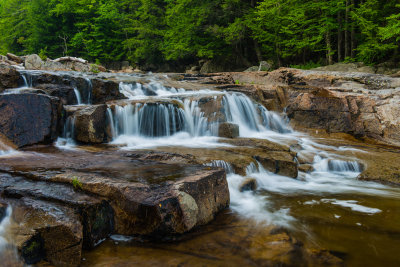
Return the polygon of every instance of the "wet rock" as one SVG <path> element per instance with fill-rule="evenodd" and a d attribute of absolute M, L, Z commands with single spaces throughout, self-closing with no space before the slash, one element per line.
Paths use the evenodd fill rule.
<path fill-rule="evenodd" d="M 240 192 L 249 191 L 255 191 L 257 188 L 257 183 L 256 179 L 252 178 L 248 178 L 239 186 L 239 190 Z"/>
<path fill-rule="evenodd" d="M 93 79 L 92 82 L 92 102 L 95 104 L 105 103 L 106 102 L 112 100 L 124 99 L 125 98 L 119 91 L 119 84 L 115 82 L 111 81 L 107 81 L 100 79 Z"/>
<path fill-rule="evenodd" d="M 239 135 L 239 127 L 237 124 L 227 123 L 221 123 L 219 126 L 218 132 L 218 136 L 220 137 L 227 138 L 237 138 Z"/>
<path fill-rule="evenodd" d="M 61 101 L 63 105 L 76 105 L 78 102 L 73 88 L 69 86 L 64 85 L 48 84 L 41 84 L 35 87 L 44 91 L 49 95 L 51 96 L 58 97 Z"/>
<path fill-rule="evenodd" d="M 75 135 L 77 141 L 85 143 L 101 143 L 105 140 L 106 122 L 106 117 L 107 105 L 93 105 L 85 108 L 74 113 L 75 121 Z"/>
<path fill-rule="evenodd" d="M 300 166 L 299 164 L 298 170 L 303 172 L 308 173 L 312 172 L 314 169 L 312 165 L 308 164 L 301 164 Z"/>
<path fill-rule="evenodd" d="M 4 89 L 9 88 L 14 88 L 18 87 L 18 83 L 20 78 L 20 75 L 16 69 L 14 68 L 1 65 L 0 66 L 0 94 Z"/>
<path fill-rule="evenodd" d="M 139 234 L 153 237 L 168 236 L 185 233 L 193 228 L 210 222 L 218 212 L 229 206 L 229 191 L 224 170 L 196 165 L 174 164 L 164 164 L 156 162 L 142 161 L 110 154 L 76 153 L 72 151 L 64 154 L 53 154 L 52 160 L 38 157 L 25 155 L 20 157 L 6 158 L 0 162 L 0 170 L 7 170 L 17 176 L 24 175 L 28 172 L 30 179 L 45 181 L 49 186 L 33 185 L 19 182 L 14 186 L 7 184 L 7 196 L 15 198 L 27 195 L 45 199 L 54 202 L 63 203 L 68 206 L 76 206 L 76 202 L 82 200 L 78 193 L 73 194 L 65 189 L 65 185 L 71 186 L 74 180 L 79 180 L 79 192 L 86 195 L 106 200 L 114 211 L 115 234 L 132 235 Z M 57 185 L 63 184 L 61 191 Z M 24 190 L 31 187 L 35 190 Z"/>
<path fill-rule="evenodd" d="M 277 174 L 294 178 L 298 178 L 298 169 L 297 164 L 294 160 L 294 156 L 289 153 L 277 151 L 272 151 L 262 155 L 258 155 L 253 157 L 262 164 L 265 169 L 272 172 Z"/>
<path fill-rule="evenodd" d="M 60 126 L 59 121 L 62 107 L 58 98 L 51 97 L 39 94 L 10 94 L 8 95 L 0 95 L 0 133 L 4 134 L 9 139 L 19 147 L 40 143 L 44 143 L 47 144 L 53 142 L 57 137 Z"/>
<path fill-rule="evenodd" d="M 43 259 L 56 266 L 78 266 L 81 260 L 82 242 L 82 226 L 78 216 L 74 214 L 73 210 L 60 205 L 24 197 L 19 199 L 0 199 L 1 202 L 10 204 L 13 208 L 13 219 L 17 224 L 11 228 L 11 234 L 14 245 L 16 246 L 23 260 L 28 264 L 35 264 Z"/>

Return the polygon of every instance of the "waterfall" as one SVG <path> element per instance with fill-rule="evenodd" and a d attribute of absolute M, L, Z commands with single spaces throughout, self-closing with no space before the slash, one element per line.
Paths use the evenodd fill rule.
<path fill-rule="evenodd" d="M 289 133 L 291 131 L 286 122 L 277 114 L 269 111 L 260 105 L 254 104 L 250 98 L 240 93 L 233 93 L 210 91 L 198 93 L 195 98 L 189 97 L 185 90 L 181 91 L 174 88 L 167 88 L 158 83 L 151 83 L 145 86 L 138 83 L 127 84 L 121 82 L 119 85 L 120 92 L 130 99 L 153 99 L 149 97 L 155 93 L 163 98 L 154 102 L 129 104 L 124 106 L 120 106 L 116 105 L 113 112 L 108 111 L 108 115 L 112 124 L 114 140 L 119 136 L 164 137 L 171 136 L 180 132 L 185 133 L 192 138 L 218 136 L 219 123 L 228 122 L 239 125 L 240 133 L 240 137 L 251 137 L 258 133 L 265 133 L 272 131 L 279 133 Z M 214 103 L 221 106 L 221 110 L 216 110 L 210 114 L 205 112 L 206 106 L 210 106 L 207 101 L 222 101 L 220 104 Z M 179 104 L 165 103 L 165 96 Z M 217 95 L 223 94 L 222 100 L 218 100 Z M 204 93 L 206 98 L 198 97 Z"/>
<path fill-rule="evenodd" d="M 234 170 L 231 164 L 223 160 L 215 160 L 209 163 L 203 164 L 206 166 L 217 167 L 225 169 L 226 173 L 229 174 L 233 174 L 234 172 Z"/>
<path fill-rule="evenodd" d="M 115 139 L 117 136 L 116 128 L 115 127 L 114 120 L 111 108 L 108 107 L 107 109 L 107 113 L 106 114 L 108 122 L 110 127 L 112 138 L 113 139 Z"/>
<path fill-rule="evenodd" d="M 15 151 L 10 147 L 5 144 L 0 140 L 0 156 L 5 155 L 7 155 Z"/>
<path fill-rule="evenodd" d="M 119 85 L 119 92 L 129 99 L 133 99 L 137 96 L 144 96 L 145 94 L 143 90 L 142 89 L 142 85 L 139 83 L 133 84 L 129 84 L 122 82 L 120 82 Z"/>
<path fill-rule="evenodd" d="M 92 104 L 92 97 L 93 85 L 91 79 L 87 78 L 84 79 L 86 80 L 88 87 L 88 93 L 87 100 L 87 104 L 90 104 L 88 105 Z"/>
<path fill-rule="evenodd" d="M 22 75 L 21 76 L 24 82 L 23 88 L 32 88 L 33 86 L 33 81 L 32 77 L 29 73 L 25 72 L 20 74 Z"/>
<path fill-rule="evenodd" d="M 157 137 L 170 136 L 182 130 L 184 126 L 184 111 L 172 104 L 162 104 L 158 103 L 154 104 L 150 103 L 146 104 L 137 103 L 139 104 L 131 104 L 124 106 L 115 106 L 114 124 L 113 126 L 115 130 L 116 136 L 122 135 L 135 136 Z"/>
<path fill-rule="evenodd" d="M 7 231 L 11 223 L 11 220 L 12 210 L 11 206 L 8 206 L 5 212 L 5 214 L 3 218 L 0 218 L 0 256 L 8 244 L 7 239 Z"/>
<path fill-rule="evenodd" d="M 79 91 L 75 86 L 74 88 L 74 92 L 77 100 L 77 104 L 80 105 L 82 104 L 82 100 L 81 95 Z"/>
<path fill-rule="evenodd" d="M 289 133 L 291 131 L 286 122 L 277 114 L 269 111 L 263 106 L 254 104 L 252 100 L 244 94 L 238 93 L 228 93 L 224 96 L 223 103 L 226 119 L 230 122 L 239 125 L 240 132 L 240 136 L 247 136 L 253 132 L 273 131 L 280 133 Z"/>
<path fill-rule="evenodd" d="M 319 172 L 353 172 L 358 173 L 362 172 L 362 165 L 360 164 L 356 161 L 348 161 L 333 159 L 326 158 L 324 159 L 319 156 L 315 156 L 314 161 L 314 169 Z"/>
<path fill-rule="evenodd" d="M 172 87 L 165 87 L 160 82 L 153 81 L 146 85 L 143 85 L 139 83 L 127 83 L 121 82 L 119 85 L 119 92 L 129 99 L 133 99 L 142 98 L 148 96 L 170 96 L 172 95 L 187 92 L 183 89 L 176 89 Z"/>
<path fill-rule="evenodd" d="M 184 102 L 184 110 L 183 110 L 185 118 L 185 130 L 193 136 L 203 136 L 210 135 L 209 126 L 207 118 L 205 118 L 204 114 L 199 107 L 198 102 L 199 101 L 190 101 L 189 99 L 185 99 Z"/>
<path fill-rule="evenodd" d="M 59 137 L 56 143 L 56 146 L 62 148 L 71 148 L 75 146 L 76 145 L 75 138 L 75 117 L 73 116 L 69 116 L 66 120 L 64 126 L 63 132 L 61 137 Z"/>

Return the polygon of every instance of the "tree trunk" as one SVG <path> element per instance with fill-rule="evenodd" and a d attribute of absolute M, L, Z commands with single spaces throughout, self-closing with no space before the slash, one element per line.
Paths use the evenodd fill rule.
<path fill-rule="evenodd" d="M 330 35 L 330 31 L 328 30 L 327 30 L 325 38 L 326 40 L 326 46 L 327 52 L 326 57 L 328 65 L 331 65 L 333 63 L 332 56 L 332 51 Z"/>
<path fill-rule="evenodd" d="M 337 50 L 338 62 L 341 62 L 343 58 L 342 57 L 342 44 L 343 40 L 342 29 L 342 21 L 341 12 L 338 12 L 338 20 L 337 18 L 338 24 L 338 29 L 337 46 Z"/>
<path fill-rule="evenodd" d="M 355 27 L 354 23 L 352 23 L 351 30 L 351 58 L 355 58 L 356 41 L 355 38 Z M 355 1 L 353 0 L 351 0 L 352 6 L 353 11 L 355 7 Z"/>
<path fill-rule="evenodd" d="M 349 42 L 349 34 L 348 30 L 349 20 L 349 8 L 350 0 L 347 0 L 346 3 L 345 20 L 345 39 L 344 43 L 345 49 L 345 58 L 349 57 L 350 55 L 350 54 L 349 47 L 350 49 Z"/>
<path fill-rule="evenodd" d="M 257 56 L 258 62 L 260 62 L 264 59 L 262 57 L 262 53 L 259 46 L 258 42 L 255 40 L 253 40 L 254 44 L 255 51 Z"/>

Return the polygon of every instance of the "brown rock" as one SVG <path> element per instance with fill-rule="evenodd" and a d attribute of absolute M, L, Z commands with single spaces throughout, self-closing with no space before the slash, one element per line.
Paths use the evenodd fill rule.
<path fill-rule="evenodd" d="M 11 67 L 0 65 L 0 93 L 5 89 L 10 88 L 14 88 L 18 87 L 18 84 L 20 79 L 20 75 L 17 70 Z"/>
<path fill-rule="evenodd" d="M 224 170 L 200 165 L 170 164 L 136 160 L 118 155 L 115 151 L 111 154 L 101 153 L 101 162 L 98 157 L 91 153 L 67 151 L 62 153 L 52 154 L 51 159 L 27 155 L 5 158 L 0 163 L 0 170 L 11 170 L 15 178 L 29 171 L 29 179 L 35 179 L 37 184 L 15 179 L 1 181 L 1 185 L 7 187 L 7 197 L 33 196 L 53 202 L 61 203 L 69 207 L 76 207 L 80 211 L 91 210 L 91 207 L 97 207 L 97 202 L 89 201 L 93 197 L 104 200 L 112 207 L 114 218 L 116 234 L 131 235 L 140 234 L 154 237 L 181 234 L 211 221 L 217 213 L 229 206 L 229 191 Z M 107 218 L 106 216 L 99 216 L 94 214 L 109 214 L 100 211 L 105 209 L 95 209 L 93 215 L 86 218 Z M 71 184 L 78 180 L 78 193 L 72 191 Z M 37 181 L 42 181 L 48 184 L 41 184 Z M 84 219 L 84 212 L 79 212 Z M 61 170 L 56 172 L 49 170 Z M 105 207 L 102 203 L 99 207 Z M 84 225 L 84 229 L 89 229 Z"/>
<path fill-rule="evenodd" d="M 24 60 L 20 58 L 21 57 L 15 55 L 11 53 L 7 53 L 6 55 L 8 59 L 17 63 L 20 64 L 24 62 Z"/>
<path fill-rule="evenodd" d="M 57 204 L 52 204 L 38 200 L 34 200 L 29 198 L 21 198 L 19 199 L 0 199 L 1 202 L 11 204 L 13 208 L 13 219 L 17 224 L 11 228 L 12 239 L 22 258 L 28 264 L 35 264 L 42 260 L 46 260 L 52 264 L 58 266 L 78 266 L 81 260 L 82 242 L 82 226 L 80 222 L 79 217 L 75 215 L 73 210 Z"/>
<path fill-rule="evenodd" d="M 76 96 L 73 88 L 69 86 L 64 85 L 48 84 L 41 84 L 35 87 L 44 91 L 49 95 L 51 96 L 58 97 L 61 101 L 63 105 L 74 105 L 78 104 Z"/>
<path fill-rule="evenodd" d="M 124 99 L 125 98 L 119 91 L 119 84 L 115 82 L 111 81 L 107 81 L 100 79 L 93 79 L 92 82 L 92 103 L 95 104 L 101 104 L 106 102 L 112 100 Z"/>
<path fill-rule="evenodd" d="M 0 133 L 4 134 L 9 139 L 19 147 L 40 143 L 51 143 L 56 139 L 60 126 L 59 122 L 61 111 L 60 101 L 56 98 L 38 94 L 10 94 L 8 95 L 0 95 Z"/>
<path fill-rule="evenodd" d="M 289 153 L 285 152 L 275 151 L 270 152 L 263 154 L 265 155 L 254 156 L 255 159 L 262 164 L 265 169 L 272 172 L 277 174 L 294 178 L 298 178 L 298 169 L 297 164 L 294 160 L 294 156 Z"/>
<path fill-rule="evenodd" d="M 307 173 L 309 173 L 313 171 L 314 169 L 312 165 L 308 164 L 302 164 L 298 167 L 299 171 L 301 171 Z"/>
<path fill-rule="evenodd" d="M 227 138 L 237 138 L 239 135 L 239 127 L 237 124 L 227 123 L 221 123 L 219 126 L 218 132 L 218 136 L 220 137 Z"/>
<path fill-rule="evenodd" d="M 101 143 L 105 140 L 106 122 L 106 117 L 107 105 L 93 105 L 85 108 L 74 113 L 75 121 L 75 128 L 76 140 L 80 142 L 87 143 Z"/>

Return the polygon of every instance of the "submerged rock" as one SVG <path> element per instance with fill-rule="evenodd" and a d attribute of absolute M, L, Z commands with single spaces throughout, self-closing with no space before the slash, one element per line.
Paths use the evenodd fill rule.
<path fill-rule="evenodd" d="M 255 191 L 257 188 L 257 183 L 256 179 L 252 178 L 248 178 L 239 186 L 239 190 L 240 192 L 249 191 Z"/>
<path fill-rule="evenodd" d="M 60 126 L 59 122 L 61 111 L 60 99 L 39 94 L 9 94 L 7 95 L 0 95 L 0 133 L 4 134 L 9 139 L 19 147 L 40 143 L 45 143 L 47 144 L 53 142 L 57 137 Z"/>

